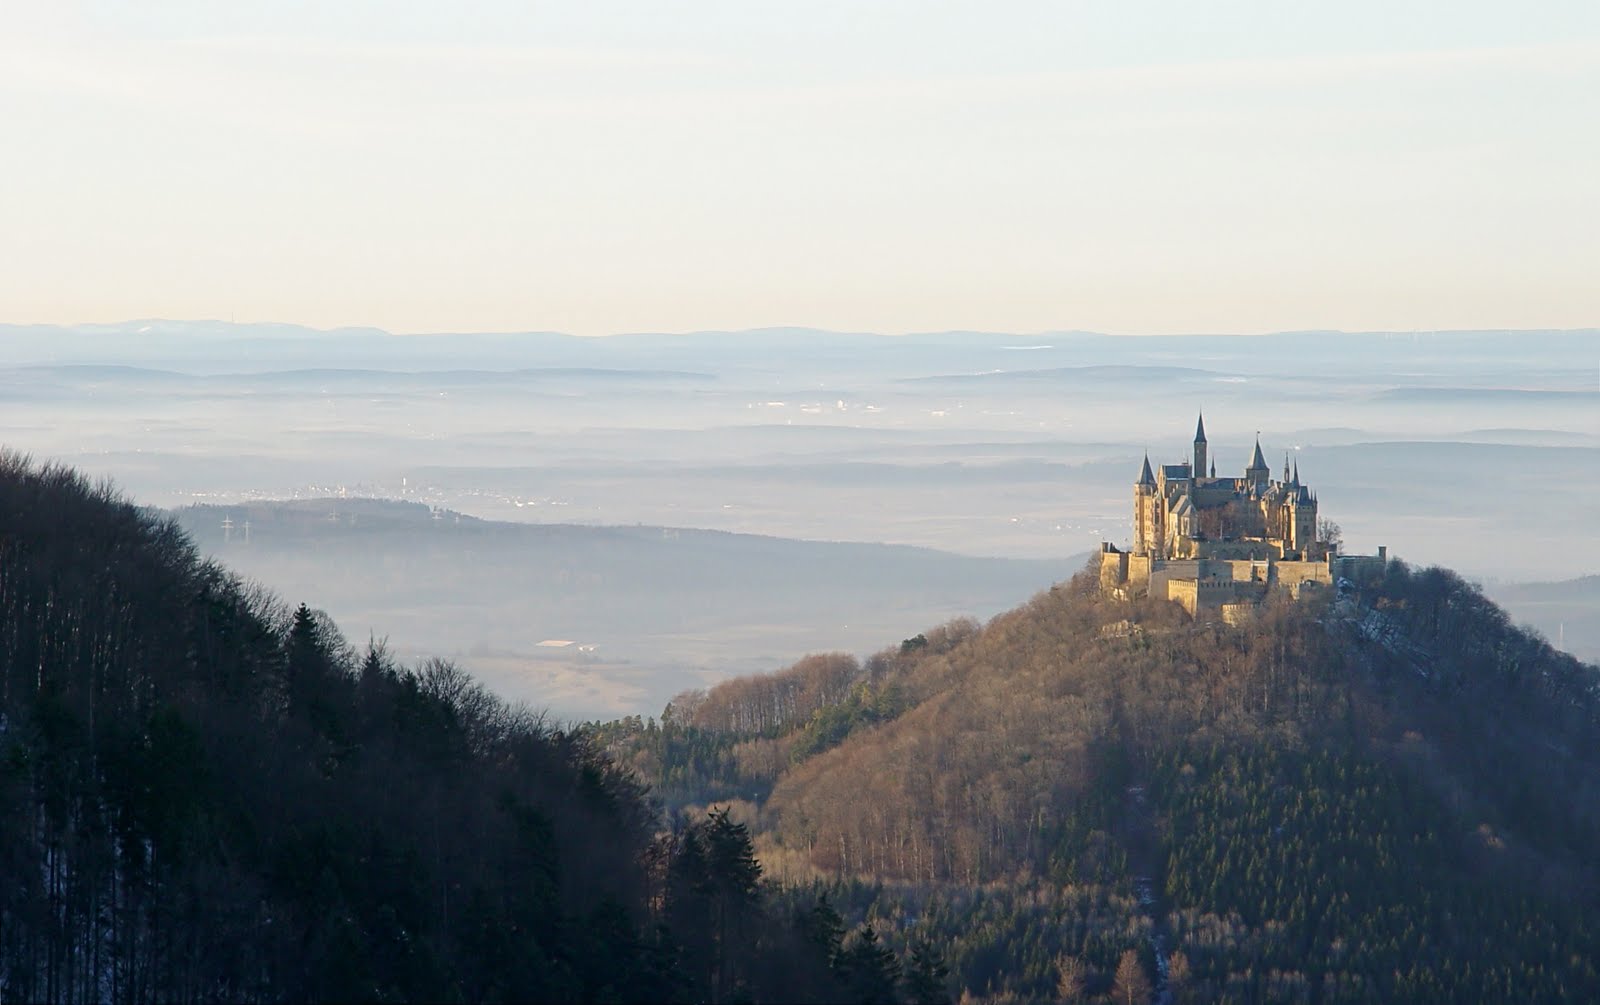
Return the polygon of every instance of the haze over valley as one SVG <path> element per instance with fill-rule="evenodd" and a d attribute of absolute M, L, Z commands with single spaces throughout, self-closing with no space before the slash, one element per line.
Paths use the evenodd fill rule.
<path fill-rule="evenodd" d="M 1600 338 L 1594 331 L 1135 337 L 961 333 L 885 336 L 795 330 L 576 338 L 553 334 L 396 336 L 373 330 L 316 331 L 280 325 L 147 321 L 120 325 L 0 329 L 5 444 L 112 480 L 139 503 L 173 509 L 204 550 L 293 600 L 314 599 L 357 641 L 374 632 L 404 654 L 454 655 L 509 697 L 536 700 L 569 717 L 655 712 L 679 688 L 778 665 L 802 651 L 865 651 L 953 616 L 988 617 L 1073 574 L 1100 541 L 1127 542 L 1129 488 L 1146 448 L 1155 462 L 1182 458 L 1197 410 L 1204 410 L 1218 469 L 1243 468 L 1257 431 L 1274 468 L 1290 453 L 1354 553 L 1384 545 L 1411 562 L 1446 564 L 1484 582 L 1545 633 L 1579 655 L 1596 653 L 1592 591 L 1524 590 L 1519 583 L 1559 583 L 1600 569 L 1600 541 L 1587 531 L 1600 481 Z M 514 546 L 459 544 L 490 532 Z M 537 538 L 498 524 L 546 526 Z M 374 509 L 382 498 L 416 505 Z"/>

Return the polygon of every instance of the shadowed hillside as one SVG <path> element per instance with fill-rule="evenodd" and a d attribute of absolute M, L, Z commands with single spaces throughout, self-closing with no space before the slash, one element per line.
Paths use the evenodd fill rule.
<path fill-rule="evenodd" d="M 837 1000 L 864 971 L 856 940 L 806 926 L 815 901 L 770 902 L 744 826 L 716 812 L 664 834 L 633 777 L 617 770 L 586 736 L 554 729 L 541 715 L 500 702 L 448 661 L 402 668 L 378 645 L 358 654 L 324 615 L 245 586 L 219 566 L 201 560 L 174 522 L 137 508 L 67 470 L 0 455 L 0 929 L 0 1001 L 616 1001 Z"/>
<path fill-rule="evenodd" d="M 1600 992 L 1593 913 L 1600 901 L 1600 673 L 1512 626 L 1503 612 L 1453 573 L 1391 562 L 1383 575 L 1336 599 L 1270 605 L 1242 630 L 1192 622 L 1176 605 L 1102 600 L 1087 573 L 982 626 L 954 622 L 856 664 L 847 657 L 814 657 L 769 678 L 751 678 L 674 700 L 660 722 L 611 727 L 609 740 L 665 791 L 686 800 L 743 799 L 768 866 L 797 881 L 832 883 L 839 901 L 904 938 L 934 939 L 970 992 L 1039 998 L 1108 992 L 1140 976 L 1183 1000 L 1586 1000 Z"/>

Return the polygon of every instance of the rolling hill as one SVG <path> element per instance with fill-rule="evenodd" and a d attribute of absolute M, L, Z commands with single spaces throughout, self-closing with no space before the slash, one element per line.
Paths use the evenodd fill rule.
<path fill-rule="evenodd" d="M 1024 1000 L 1107 992 L 1138 973 L 1179 1000 L 1338 1001 L 1590 1000 L 1600 992 L 1594 919 L 1600 896 L 1600 672 L 1512 626 L 1505 613 L 1453 573 L 1391 562 L 1384 574 L 1342 597 L 1271 605 L 1243 629 L 1193 622 L 1173 605 L 1102 600 L 1087 574 L 983 625 L 960 621 L 900 642 L 859 665 L 845 656 L 811 657 L 786 671 L 677 697 L 660 720 L 595 727 L 613 750 L 674 801 L 728 801 L 756 825 L 763 862 L 790 881 L 831 884 L 840 902 L 902 937 L 934 940 L 971 994 Z"/>

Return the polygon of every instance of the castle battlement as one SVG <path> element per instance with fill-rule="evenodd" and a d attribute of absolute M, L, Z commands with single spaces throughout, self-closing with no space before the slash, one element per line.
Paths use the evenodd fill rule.
<path fill-rule="evenodd" d="M 1302 591 L 1332 586 L 1351 563 L 1385 562 L 1384 548 L 1375 559 L 1343 556 L 1319 525 L 1317 496 L 1300 479 L 1298 464 L 1286 458 L 1281 479 L 1273 480 L 1258 440 L 1242 477 L 1218 477 L 1214 460 L 1207 469 L 1208 445 L 1202 418 L 1197 423 L 1192 459 L 1152 469 L 1147 452 L 1133 492 L 1133 544 L 1126 552 L 1107 542 L 1102 547 L 1100 578 L 1104 591 L 1125 597 L 1148 595 L 1179 602 L 1192 615 L 1215 611 L 1236 624 L 1275 587 L 1298 597 Z"/>

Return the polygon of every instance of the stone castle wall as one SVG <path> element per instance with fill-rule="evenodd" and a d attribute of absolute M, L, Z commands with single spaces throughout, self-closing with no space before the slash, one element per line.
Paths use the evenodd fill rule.
<path fill-rule="evenodd" d="M 1238 624 L 1247 619 L 1247 611 L 1259 604 L 1272 589 L 1282 589 L 1297 598 L 1306 588 L 1317 589 L 1333 585 L 1336 568 L 1369 572 L 1374 568 L 1380 571 L 1386 556 L 1337 558 L 1332 561 L 1201 559 L 1160 559 L 1124 553 L 1108 543 L 1102 547 L 1099 574 L 1101 589 L 1123 597 L 1148 596 L 1178 603 L 1194 618 L 1217 612 L 1227 624 Z"/>
<path fill-rule="evenodd" d="M 1328 563 L 1323 562 L 1301 561 L 1287 561 L 1273 564 L 1277 582 L 1296 595 L 1302 586 L 1309 583 L 1320 585 L 1332 585 L 1333 579 Z"/>

